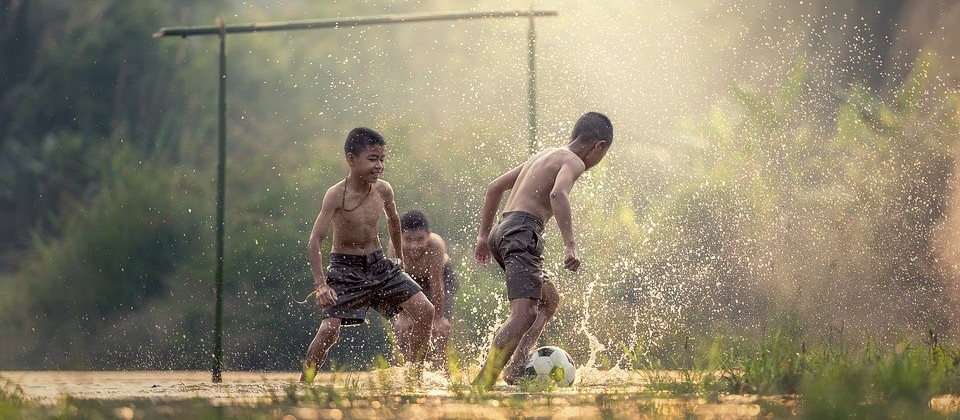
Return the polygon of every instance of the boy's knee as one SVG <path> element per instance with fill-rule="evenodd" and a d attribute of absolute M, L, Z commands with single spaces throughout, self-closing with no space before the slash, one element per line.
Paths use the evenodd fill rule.
<path fill-rule="evenodd" d="M 429 319 L 432 323 L 435 312 L 435 307 L 428 299 L 424 299 L 416 305 L 416 309 L 418 316 L 416 317 L 417 321 L 421 321 L 425 319 Z"/>
<path fill-rule="evenodd" d="M 341 327 L 339 319 L 327 318 L 321 324 L 318 330 L 318 335 L 331 336 L 335 338 L 339 335 L 340 329 Z"/>
<path fill-rule="evenodd" d="M 398 330 L 406 330 L 412 325 L 412 321 L 409 317 L 401 315 L 398 315 L 394 321 L 394 328 Z"/>
<path fill-rule="evenodd" d="M 448 334 L 450 329 L 450 325 L 449 321 L 444 318 L 440 318 L 437 322 L 434 323 L 434 334 L 440 334 L 444 335 Z"/>
<path fill-rule="evenodd" d="M 541 299 L 538 305 L 538 311 L 545 314 L 548 317 L 552 317 L 556 312 L 559 305 L 560 298 L 558 290 L 552 282 L 546 282 L 543 287 Z"/>
<path fill-rule="evenodd" d="M 434 306 L 422 293 L 418 293 L 404 302 L 401 306 L 402 311 L 413 321 L 411 322 L 420 325 L 425 318 L 431 323 L 433 319 L 433 315 L 435 311 Z"/>
<path fill-rule="evenodd" d="M 428 302 L 422 309 L 423 311 L 419 317 L 418 316 L 417 322 L 422 325 L 432 325 L 434 319 L 435 313 L 434 306 Z"/>
<path fill-rule="evenodd" d="M 525 299 L 525 302 L 519 302 L 511 307 L 510 316 L 522 321 L 527 324 L 531 323 L 536 319 L 538 312 L 537 300 Z"/>

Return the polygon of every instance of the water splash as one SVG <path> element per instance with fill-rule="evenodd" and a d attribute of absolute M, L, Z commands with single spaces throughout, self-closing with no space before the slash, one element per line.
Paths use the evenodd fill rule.
<path fill-rule="evenodd" d="M 592 369 L 596 367 L 596 359 L 599 354 L 607 349 L 591 331 L 590 319 L 593 312 L 590 310 L 594 289 L 597 286 L 599 274 L 594 274 L 594 280 L 587 283 L 584 295 L 581 315 L 578 330 L 582 334 L 586 336 L 588 340 L 588 347 L 589 351 L 587 361 L 583 364 L 581 369 Z M 582 275 L 578 274 L 574 276 L 578 280 Z"/>

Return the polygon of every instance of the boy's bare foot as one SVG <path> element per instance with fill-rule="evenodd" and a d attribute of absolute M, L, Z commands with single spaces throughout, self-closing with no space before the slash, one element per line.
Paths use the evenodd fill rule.
<path fill-rule="evenodd" d="M 525 373 L 524 371 L 525 369 L 523 365 L 515 365 L 513 366 L 509 366 L 504 370 L 503 374 L 503 378 L 506 383 L 510 385 L 514 385 L 523 377 Z"/>
<path fill-rule="evenodd" d="M 494 387 L 497 381 L 497 378 L 485 378 L 486 375 L 481 374 L 477 376 L 471 384 L 474 388 L 481 392 L 486 391 L 491 391 Z"/>

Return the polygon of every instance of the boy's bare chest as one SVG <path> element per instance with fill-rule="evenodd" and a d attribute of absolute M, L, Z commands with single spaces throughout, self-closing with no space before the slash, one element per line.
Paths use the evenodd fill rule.
<path fill-rule="evenodd" d="M 356 205 L 357 201 L 353 201 L 353 204 L 349 201 L 351 197 L 348 195 L 345 201 L 346 205 L 340 208 L 335 216 L 335 224 L 342 229 L 356 229 L 366 227 L 376 227 L 382 213 L 383 203 L 381 199 L 372 197 L 368 197 L 362 202 Z"/>

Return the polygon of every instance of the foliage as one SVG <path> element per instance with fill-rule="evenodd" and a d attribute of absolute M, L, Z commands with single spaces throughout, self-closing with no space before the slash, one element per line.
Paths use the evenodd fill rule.
<path fill-rule="evenodd" d="M 196 252 L 196 242 L 184 239 L 194 235 L 200 222 L 189 204 L 193 199 L 184 193 L 194 187 L 166 165 L 138 160 L 137 152 L 120 150 L 102 169 L 104 175 L 103 187 L 85 204 L 76 203 L 61 221 L 63 236 L 54 240 L 36 237 L 33 251 L 22 260 L 18 273 L 1 279 L 6 293 L 1 310 L 5 335 L 22 347 L 17 351 L 37 366 L 89 366 L 91 353 L 98 345 L 97 333 L 122 315 L 134 310 L 144 301 L 161 296 L 169 291 L 168 275 L 174 271 L 179 262 L 191 257 Z"/>
<path fill-rule="evenodd" d="M 952 280 L 940 276 L 931 236 L 943 218 L 954 162 L 957 104 L 951 97 L 929 91 L 923 76 L 933 64 L 927 56 L 919 60 L 911 76 L 889 101 L 856 85 L 838 106 L 835 130 L 826 132 L 813 126 L 803 101 L 804 63 L 802 56 L 784 86 L 770 95 L 752 93 L 744 88 L 735 89 L 740 111 L 719 109 L 704 122 L 687 160 L 678 161 L 690 169 L 660 198 L 654 199 L 645 216 L 638 216 L 642 234 L 632 239 L 650 249 L 642 266 L 644 280 L 648 275 L 669 286 L 678 283 L 691 290 L 690 295 L 678 293 L 673 302 L 683 308 L 687 335 L 718 328 L 717 322 L 759 327 L 768 316 L 786 312 L 798 314 L 806 324 L 826 328 L 847 325 L 850 339 L 872 333 L 889 336 L 901 330 L 917 330 L 929 325 L 942 332 L 955 317 L 942 311 L 942 293 Z"/>
<path fill-rule="evenodd" d="M 29 241 L 31 231 L 44 235 L 56 230 L 56 220 L 71 201 L 87 201 L 103 177 L 100 170 L 110 159 L 104 152 L 124 144 L 146 157 L 176 158 L 180 150 L 179 140 L 190 136 L 188 132 L 204 128 L 189 112 L 177 109 L 190 98 L 185 85 L 189 75 L 168 71 L 174 66 L 176 54 L 185 54 L 171 45 L 159 45 L 145 33 L 165 8 L 175 9 L 187 2 L 133 2 L 106 0 L 78 3 L 39 0 L 27 2 L 3 1 L 2 9 L 10 12 L 10 21 L 0 32 L 0 53 L 11 66 L 0 82 L 0 183 L 0 234 L 0 252 Z M 194 11 L 201 13 L 207 7 L 197 6 Z M 191 87 L 197 93 L 210 91 Z"/>

